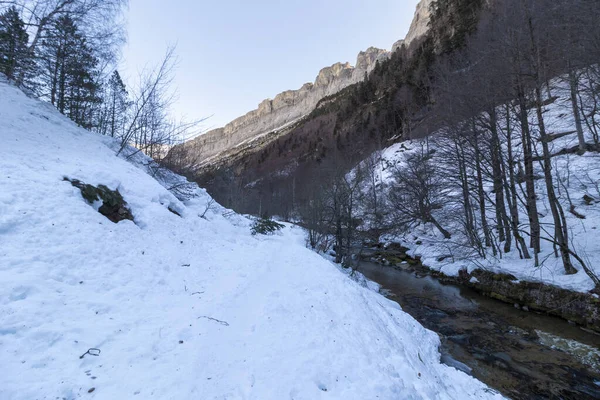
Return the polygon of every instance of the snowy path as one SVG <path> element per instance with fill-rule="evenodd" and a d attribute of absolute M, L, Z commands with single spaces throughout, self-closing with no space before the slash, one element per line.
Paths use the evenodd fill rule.
<path fill-rule="evenodd" d="M 114 156 L 113 141 L 82 131 L 47 105 L 27 98 L 16 89 L 0 84 L 0 399 L 263 399 L 434 399 L 497 398 L 481 383 L 439 362 L 438 338 L 384 297 L 352 280 L 332 264 L 306 249 L 300 228 L 287 227 L 283 234 L 269 237 L 251 237 L 247 220 L 241 216 L 223 217 L 220 207 L 203 219 L 198 217 L 209 198 L 200 188 L 196 198 L 182 204 L 142 170 Z M 86 204 L 78 190 L 62 180 L 64 176 L 119 189 L 132 209 L 136 224 L 127 220 L 115 225 Z M 90 348 L 101 349 L 100 355 L 80 357 Z M 182 218 L 168 211 L 168 206 L 181 210 Z"/>

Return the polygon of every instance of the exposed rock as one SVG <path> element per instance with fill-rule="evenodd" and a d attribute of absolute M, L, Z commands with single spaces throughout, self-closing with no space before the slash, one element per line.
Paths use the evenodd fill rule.
<path fill-rule="evenodd" d="M 430 9 L 431 5 L 434 0 L 421 0 L 418 4 L 416 9 L 415 14 L 408 33 L 404 41 L 407 46 L 413 41 L 417 38 L 423 36 L 427 32 L 428 28 L 428 24 L 431 16 Z"/>
<path fill-rule="evenodd" d="M 399 40 L 392 45 L 392 53 L 396 51 L 400 48 L 405 44 L 405 41 L 402 39 L 403 40 Z"/>
<path fill-rule="evenodd" d="M 593 205 L 591 204 L 595 203 L 595 199 L 587 194 L 586 193 L 583 197 L 583 199 L 586 205 Z"/>
<path fill-rule="evenodd" d="M 194 159 L 201 159 L 203 163 L 211 163 L 220 154 L 253 141 L 273 131 L 280 130 L 313 111 L 319 102 L 323 98 L 334 94 L 348 86 L 364 80 L 366 74 L 372 71 L 378 60 L 382 61 L 390 57 L 391 52 L 373 47 L 359 53 L 354 67 L 347 63 L 337 63 L 320 71 L 313 83 L 307 83 L 297 90 L 291 90 L 280 93 L 273 99 L 267 99 L 260 103 L 258 108 L 231 122 L 224 127 L 210 131 L 185 144 L 191 147 L 194 154 Z M 406 39 L 395 42 L 391 51 L 395 51 L 404 44 L 408 45 L 427 31 L 430 14 L 429 9 L 432 0 L 422 0 L 417 7 L 414 18 Z"/>
<path fill-rule="evenodd" d="M 123 220 L 134 220 L 133 216 L 130 211 L 126 202 L 118 190 L 119 189 L 113 190 L 104 185 L 92 186 L 94 185 L 87 184 L 75 179 L 70 179 L 65 177 L 64 180 L 69 182 L 75 187 L 79 188 L 83 197 L 87 203 L 93 206 L 98 202 L 101 203 L 97 210 L 103 215 L 113 222 L 117 223 Z"/>
<path fill-rule="evenodd" d="M 543 312 L 573 321 L 600 333 L 600 301 L 591 294 L 575 292 L 549 285 L 534 282 L 518 281 L 512 280 L 510 275 L 500 275 L 477 269 L 470 274 L 477 278 L 477 283 L 471 283 L 469 286 L 493 298 L 509 303 L 518 303 L 528 310 L 533 310 Z"/>
<path fill-rule="evenodd" d="M 355 68 L 348 63 L 337 63 L 320 71 L 313 83 L 307 83 L 297 90 L 291 90 L 280 93 L 273 99 L 267 99 L 260 103 L 257 109 L 252 111 L 228 124 L 223 128 L 212 130 L 188 143 L 195 148 L 195 152 L 200 153 L 205 160 L 233 147 L 282 127 L 310 113 L 316 106 L 319 101 L 325 97 L 336 93 L 348 86 L 363 80 L 365 76 L 375 67 L 377 61 L 386 59 L 389 55 L 388 51 L 372 47 L 358 54 Z"/>

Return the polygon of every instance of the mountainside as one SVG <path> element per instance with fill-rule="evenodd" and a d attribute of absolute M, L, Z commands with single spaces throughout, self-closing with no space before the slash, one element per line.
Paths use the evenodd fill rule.
<path fill-rule="evenodd" d="M 418 5 L 411 27 L 405 39 L 397 41 L 392 47 L 392 52 L 372 47 L 359 53 L 354 67 L 347 63 L 337 63 L 320 71 L 313 83 L 307 83 L 298 90 L 291 90 L 280 93 L 273 99 L 267 99 L 260 103 L 258 108 L 236 119 L 222 128 L 212 130 L 186 143 L 191 153 L 190 158 L 201 165 L 212 164 L 218 164 L 221 159 L 227 159 L 229 155 L 251 145 L 251 143 L 274 131 L 281 132 L 288 126 L 311 113 L 317 106 L 322 99 L 336 94 L 345 88 L 364 80 L 366 76 L 372 72 L 378 62 L 382 62 L 390 58 L 392 53 L 397 50 L 403 45 L 407 46 L 426 32 L 429 19 L 429 6 L 433 0 L 422 0 Z M 271 141 L 275 135 L 271 135 L 265 141 Z"/>
<path fill-rule="evenodd" d="M 422 123 L 430 103 L 431 70 L 436 60 L 436 54 L 450 52 L 477 23 L 482 1 L 459 1 L 461 9 L 457 11 L 456 7 L 447 7 L 437 10 L 436 20 L 432 21 L 432 0 L 425 0 L 419 3 L 407 40 L 397 42 L 388 58 L 377 63 L 367 80 L 356 83 L 320 100 L 312 112 L 283 126 L 223 151 L 218 156 L 205 159 L 198 156 L 202 150 L 185 145 L 177 148 L 178 157 L 199 168 L 189 168 L 181 172 L 198 182 L 222 203 L 239 211 L 251 213 L 267 212 L 285 217 L 306 200 L 304 195 L 325 176 L 348 170 L 375 150 L 395 141 L 426 134 L 433 127 Z"/>
<path fill-rule="evenodd" d="M 313 83 L 307 83 L 298 90 L 291 90 L 280 93 L 273 99 L 267 99 L 260 103 L 257 109 L 252 111 L 228 124 L 223 128 L 212 130 L 192 140 L 189 144 L 202 160 L 203 163 L 210 162 L 211 158 L 236 146 L 242 145 L 246 141 L 252 141 L 261 135 L 282 127 L 310 113 L 321 99 L 336 93 L 348 86 L 363 80 L 365 75 L 371 72 L 377 61 L 381 61 L 388 57 L 389 52 L 372 47 L 358 54 L 355 68 L 348 63 L 337 63 L 321 70 Z"/>
<path fill-rule="evenodd" d="M 165 170 L 158 174 L 160 182 L 149 175 L 150 160 L 138 153 L 131 164 L 114 155 L 120 145 L 112 138 L 92 134 L 78 127 L 48 104 L 29 98 L 15 88 L 0 82 L 0 366 L 0 399 L 150 398 L 167 399 L 369 399 L 483 399 L 500 397 L 484 385 L 456 369 L 440 364 L 439 338 L 378 293 L 375 286 L 354 273 L 352 280 L 343 270 L 304 247 L 303 230 L 287 225 L 280 234 L 251 236 L 249 220 L 212 203 L 205 191 L 193 185 L 179 199 L 164 188 L 184 185 L 186 180 Z M 124 220 L 116 223 L 102 215 L 115 201 Z M 110 197 L 96 197 L 95 190 L 101 190 Z"/>

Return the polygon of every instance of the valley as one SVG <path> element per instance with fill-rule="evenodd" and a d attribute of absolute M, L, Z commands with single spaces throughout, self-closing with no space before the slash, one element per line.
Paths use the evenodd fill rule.
<path fill-rule="evenodd" d="M 421 275 L 409 268 L 393 268 L 363 261 L 357 269 L 368 278 L 382 285 L 385 294 L 426 327 L 440 334 L 442 342 L 441 349 L 443 362 L 474 376 L 510 398 L 516 399 L 559 398 L 596 399 L 600 394 L 600 335 L 585 331 L 563 320 L 517 309 L 510 304 L 501 304 L 496 300 L 481 295 L 463 287 L 440 283 L 436 278 Z"/>
<path fill-rule="evenodd" d="M 182 1 L 166 5 L 150 0 L 0 0 L 0 400 L 153 399 L 261 400 L 265 399 L 326 400 L 600 399 L 600 8 L 595 0 L 424 0 L 411 3 L 321 1 L 225 4 Z M 201 114 L 219 108 L 231 122 L 205 131 L 211 119 Z M 157 45 L 182 42 L 167 46 L 158 62 Z"/>

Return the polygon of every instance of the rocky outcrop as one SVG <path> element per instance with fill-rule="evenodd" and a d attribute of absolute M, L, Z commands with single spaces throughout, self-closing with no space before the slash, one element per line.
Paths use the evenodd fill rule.
<path fill-rule="evenodd" d="M 469 274 L 464 271 L 461 275 L 461 283 L 495 299 L 520 307 L 526 310 L 538 311 L 559 317 L 579 324 L 600 333 L 600 299 L 593 294 L 576 292 L 537 282 L 519 281 L 511 275 L 495 274 L 491 272 L 482 270 L 475 270 Z"/>
<path fill-rule="evenodd" d="M 383 60 L 388 57 L 388 51 L 372 47 L 359 53 L 354 67 L 347 63 L 337 63 L 320 71 L 313 83 L 307 83 L 297 90 L 291 90 L 280 93 L 273 99 L 267 99 L 260 103 L 257 109 L 252 111 L 228 124 L 223 128 L 212 130 L 188 143 L 195 148 L 195 152 L 201 153 L 203 159 L 208 160 L 212 157 L 224 151 L 277 129 L 281 128 L 310 113 L 316 106 L 319 101 L 325 97 L 336 93 L 348 86 L 363 80 L 365 76 L 374 68 L 378 60 Z"/>
<path fill-rule="evenodd" d="M 407 46 L 413 41 L 417 38 L 423 36 L 427 32 L 428 28 L 428 24 L 431 16 L 430 9 L 431 5 L 434 0 L 421 0 L 418 4 L 416 9 L 415 14 L 407 35 L 404 42 Z"/>
<path fill-rule="evenodd" d="M 194 159 L 201 159 L 203 164 L 213 163 L 215 157 L 220 154 L 253 141 L 273 131 L 282 129 L 313 111 L 319 102 L 324 98 L 339 92 L 346 87 L 364 80 L 366 74 L 370 73 L 378 61 L 386 60 L 392 52 L 372 47 L 359 53 L 354 67 L 347 63 L 337 63 L 320 71 L 313 83 L 307 83 L 297 90 L 291 90 L 280 93 L 273 99 L 267 99 L 260 103 L 257 109 L 252 111 L 221 128 L 210 131 L 185 144 L 194 155 Z M 429 18 L 429 6 L 433 0 L 422 0 L 417 7 L 414 19 L 406 38 L 395 43 L 392 48 L 393 52 L 404 44 L 409 45 L 412 41 L 426 32 Z"/>
<path fill-rule="evenodd" d="M 106 217 L 111 221 L 115 223 L 125 220 L 135 221 L 126 201 L 123 198 L 118 189 L 112 190 L 104 185 L 93 186 L 82 182 L 78 180 L 65 177 L 63 180 L 69 182 L 75 187 L 80 189 L 82 196 L 88 204 L 96 208 L 98 212 Z"/>
<path fill-rule="evenodd" d="M 399 40 L 393 44 L 391 52 L 394 52 L 404 45 L 408 46 L 416 39 L 425 35 L 428 29 L 431 14 L 430 7 L 434 0 L 421 0 L 417 5 L 411 25 L 405 39 Z"/>

